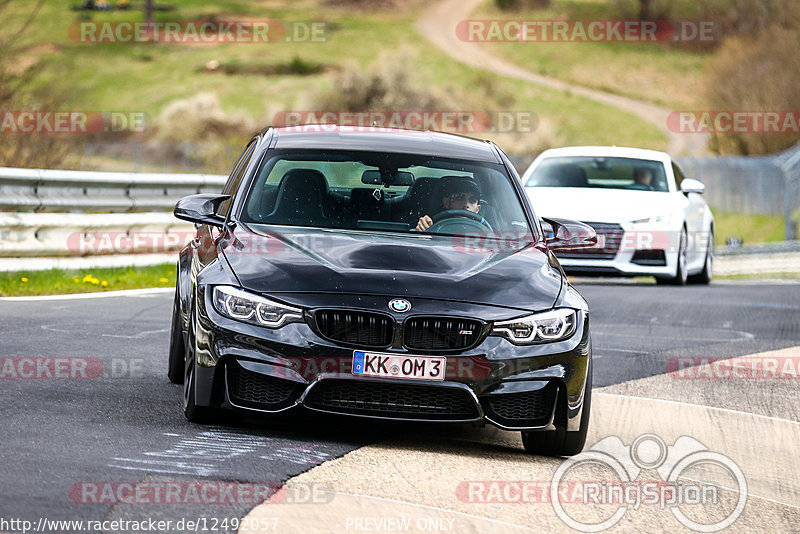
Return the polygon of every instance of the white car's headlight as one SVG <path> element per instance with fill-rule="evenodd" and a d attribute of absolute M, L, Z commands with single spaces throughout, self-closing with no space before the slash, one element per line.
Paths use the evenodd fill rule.
<path fill-rule="evenodd" d="M 561 308 L 504 321 L 496 322 L 491 333 L 503 337 L 515 344 L 522 345 L 559 341 L 570 337 L 576 330 L 577 315 L 575 310 L 564 308 Z"/>
<path fill-rule="evenodd" d="M 673 213 L 668 213 L 631 221 L 632 225 L 664 226 L 668 226 L 672 223 Z"/>
<path fill-rule="evenodd" d="M 214 308 L 221 314 L 231 319 L 271 328 L 277 328 L 289 322 L 303 321 L 302 310 L 281 304 L 266 298 L 232 286 L 215 286 L 213 290 L 213 300 Z"/>

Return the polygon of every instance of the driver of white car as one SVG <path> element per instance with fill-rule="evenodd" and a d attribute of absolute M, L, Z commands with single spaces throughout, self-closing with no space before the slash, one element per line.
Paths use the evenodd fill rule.
<path fill-rule="evenodd" d="M 479 186 L 476 181 L 471 178 L 465 176 L 455 177 L 442 178 L 445 180 L 441 189 L 443 196 L 441 200 L 442 209 L 447 210 L 466 210 L 476 214 L 480 212 L 481 208 L 480 202 L 481 196 L 481 191 Z M 428 215 L 424 215 L 418 219 L 416 230 L 422 232 L 427 230 L 434 224 L 432 218 Z"/>

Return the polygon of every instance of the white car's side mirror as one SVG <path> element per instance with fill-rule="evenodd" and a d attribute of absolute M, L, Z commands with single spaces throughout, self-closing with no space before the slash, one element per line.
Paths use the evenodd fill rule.
<path fill-rule="evenodd" d="M 689 178 L 684 178 L 681 183 L 681 189 L 680 189 L 682 193 L 694 193 L 701 194 L 705 191 L 705 187 L 703 183 L 695 179 Z"/>

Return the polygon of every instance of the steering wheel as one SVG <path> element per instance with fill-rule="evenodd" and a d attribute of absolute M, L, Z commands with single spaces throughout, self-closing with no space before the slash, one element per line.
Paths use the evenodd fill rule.
<path fill-rule="evenodd" d="M 475 229 L 479 231 L 493 231 L 493 229 L 486 219 L 479 214 L 467 210 L 455 209 L 450 209 L 438 213 L 432 216 L 433 225 L 427 230 L 442 233 L 460 233 L 455 231 L 444 231 L 449 227 L 453 227 L 457 230 L 465 227 Z M 457 218 L 461 220 L 452 220 Z"/>

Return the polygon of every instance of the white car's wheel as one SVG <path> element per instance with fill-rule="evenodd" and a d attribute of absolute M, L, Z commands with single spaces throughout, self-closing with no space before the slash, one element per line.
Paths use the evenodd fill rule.
<path fill-rule="evenodd" d="M 697 284 L 709 284 L 713 276 L 713 231 L 712 229 L 709 234 L 705 259 L 703 269 L 700 273 L 689 277 L 689 282 Z"/>
<path fill-rule="evenodd" d="M 678 252 L 676 261 L 677 263 L 675 276 L 668 278 L 656 278 L 656 282 L 659 284 L 686 285 L 688 279 L 687 256 L 687 232 L 685 226 L 681 232 Z"/>

